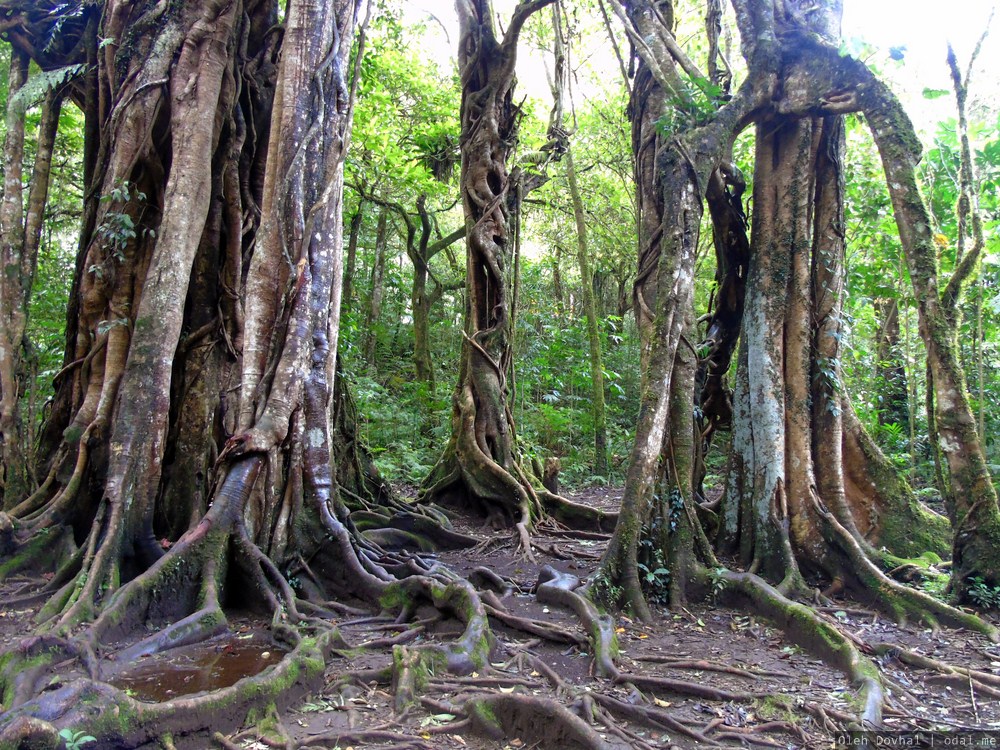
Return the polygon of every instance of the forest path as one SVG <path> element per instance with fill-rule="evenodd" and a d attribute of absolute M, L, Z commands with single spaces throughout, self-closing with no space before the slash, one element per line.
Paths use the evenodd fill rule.
<path fill-rule="evenodd" d="M 559 734 L 565 720 L 556 707 L 593 717 L 594 739 L 614 748 L 741 746 L 823 748 L 858 710 L 856 693 L 842 672 L 821 662 L 766 621 L 742 611 L 706 603 L 671 612 L 656 606 L 656 620 L 645 624 L 619 614 L 615 620 L 621 678 L 611 680 L 595 677 L 586 633 L 578 617 L 556 605 L 540 603 L 533 593 L 543 566 L 584 579 L 596 568 L 607 535 L 576 532 L 543 523 L 532 539 L 537 563 L 527 561 L 513 536 L 488 532 L 475 519 L 455 518 L 456 529 L 484 539 L 476 548 L 421 556 L 466 578 L 482 581 L 484 568 L 495 573 L 496 596 L 483 599 L 498 610 L 489 620 L 497 641 L 488 667 L 464 676 L 429 673 L 420 675 L 411 704 L 399 705 L 397 687 L 389 683 L 394 658 L 426 643 L 448 644 L 461 636 L 464 624 L 429 605 L 413 612 L 408 622 L 344 616 L 337 624 L 349 647 L 336 652 L 328 663 L 324 688 L 228 736 L 173 738 L 177 748 L 219 746 L 249 750 L 308 747 L 472 748 L 481 750 L 588 747 Z M 281 651 L 268 640 L 266 623 L 233 615 L 230 632 L 204 644 L 120 663 L 105 659 L 105 677 L 140 700 L 164 699 L 234 682 L 241 670 L 256 671 L 275 661 Z M 888 691 L 885 729 L 897 731 L 1000 730 L 1000 699 L 973 690 L 967 680 L 905 665 L 892 651 L 875 657 Z M 865 645 L 891 644 L 936 660 L 1000 676 L 1000 647 L 975 634 L 896 625 L 858 604 L 846 601 L 821 613 Z M 473 730 L 463 717 L 472 701 L 489 698 L 505 729 L 493 739 Z M 0 610 L 0 650 L 31 631 L 32 608 Z M 597 487 L 570 497 L 577 502 L 613 511 L 620 492 Z M 503 718 L 505 702 L 518 701 L 518 718 Z M 6 582 L 0 600 L 8 599 L 18 581 Z M 219 727 L 231 726 L 235 717 L 220 717 Z M 543 628 L 550 638 L 524 631 Z"/>

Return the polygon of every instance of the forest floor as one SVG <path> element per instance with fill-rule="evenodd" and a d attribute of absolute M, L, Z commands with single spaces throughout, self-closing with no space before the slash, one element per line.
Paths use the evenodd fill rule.
<path fill-rule="evenodd" d="M 744 746 L 795 748 L 830 748 L 836 732 L 856 714 L 859 699 L 844 673 L 812 657 L 774 626 L 748 612 L 705 604 L 673 611 L 657 608 L 655 622 L 645 624 L 620 615 L 615 620 L 623 674 L 674 680 L 673 688 L 639 689 L 625 678 L 612 681 L 595 677 L 584 630 L 573 613 L 537 602 L 533 594 L 540 568 L 546 565 L 584 579 L 596 566 L 605 543 L 603 536 L 543 527 L 533 538 L 537 563 L 528 563 L 512 537 L 488 533 L 468 520 L 456 522 L 457 530 L 482 536 L 483 544 L 470 549 L 427 556 L 463 576 L 485 566 L 514 585 L 500 600 L 509 615 L 547 624 L 565 636 L 563 643 L 537 637 L 490 617 L 497 644 L 488 669 L 463 677 L 431 673 L 415 703 L 400 711 L 386 677 L 394 659 L 390 640 L 412 646 L 427 642 L 456 640 L 465 626 L 430 607 L 414 615 L 419 624 L 398 625 L 389 619 L 346 617 L 336 624 L 351 648 L 335 653 L 327 666 L 325 688 L 293 699 L 280 711 L 233 732 L 233 717 L 220 717 L 217 737 L 174 738 L 177 748 L 225 747 L 263 750 L 275 747 L 355 747 L 511 749 L 570 747 L 545 738 L 553 703 L 540 700 L 538 714 L 495 740 L 473 733 L 461 717 L 466 700 L 484 693 L 532 696 L 560 703 L 577 713 L 585 705 L 596 719 L 593 728 L 613 748 Z M 139 700 L 158 701 L 228 685 L 281 659 L 282 649 L 269 640 L 265 623 L 250 617 L 232 617 L 232 633 L 194 647 L 176 649 L 127 664 L 116 664 L 112 648 L 102 667 L 104 678 Z M 913 668 L 890 656 L 876 660 L 888 691 L 884 728 L 904 732 L 1000 730 L 1000 692 L 986 696 L 958 677 Z M 936 660 L 1000 676 L 1000 647 L 975 634 L 897 625 L 855 602 L 843 601 L 820 612 L 865 644 L 891 643 Z M 0 651 L 30 632 L 33 610 L 0 610 Z M 621 494 L 612 490 L 594 489 L 572 496 L 574 501 L 613 510 Z M 655 727 L 636 721 L 638 707 L 661 724 Z M 7 581 L 0 599 L 22 581 Z M 80 747 L 101 748 L 102 743 L 87 743 Z"/>

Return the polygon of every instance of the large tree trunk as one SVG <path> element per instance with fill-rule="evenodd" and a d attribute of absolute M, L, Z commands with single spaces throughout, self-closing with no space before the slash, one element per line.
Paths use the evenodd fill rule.
<path fill-rule="evenodd" d="M 8 102 L 4 146 L 3 193 L 0 205 L 0 261 L 3 273 L 0 282 L 0 442 L 0 455 L 3 461 L 2 497 L 7 498 L 7 484 L 13 491 L 23 476 L 23 459 L 18 459 L 18 445 L 17 404 L 19 399 L 17 373 L 21 352 L 21 337 L 24 327 L 18 325 L 14 317 L 23 311 L 20 289 L 23 283 L 21 276 L 23 201 L 22 180 L 25 128 L 25 108 L 16 106 L 15 99 L 27 80 L 29 60 L 26 54 L 12 51 L 8 79 Z"/>
<path fill-rule="evenodd" d="M 682 392 L 693 398 L 689 360 L 678 352 L 693 302 L 694 268 L 703 210 L 704 185 L 727 158 L 745 115 L 749 92 L 738 93 L 731 106 L 704 127 L 681 122 L 674 138 L 667 138 L 658 124 L 668 113 L 668 100 L 683 90 L 674 61 L 666 51 L 674 42 L 670 26 L 672 16 L 670 3 L 630 3 L 627 20 L 641 53 L 631 106 L 639 214 L 639 266 L 634 295 L 642 342 L 642 398 L 635 443 L 630 460 L 619 519 L 596 579 L 599 594 L 628 605 L 643 619 L 651 616 L 637 571 L 637 551 L 644 529 L 670 526 L 663 506 L 654 510 L 652 495 L 662 476 L 668 478 L 666 492 L 677 495 L 690 509 L 692 458 L 673 456 L 668 467 L 662 458 L 693 444 L 691 434 L 677 434 L 667 441 L 671 426 L 684 431 L 692 429 L 689 415 L 674 414 Z M 677 558 L 687 553 L 675 544 L 670 556 Z M 618 7 L 619 18 L 627 19 L 623 7 Z M 674 384 L 674 366 L 681 381 Z"/>
<path fill-rule="evenodd" d="M 845 89 L 858 82 L 863 65 L 835 55 L 835 47 L 820 44 L 803 51 L 801 38 L 784 50 L 778 29 L 799 27 L 803 19 L 783 14 L 753 13 L 745 2 L 737 14 L 750 74 L 746 83 L 705 125 L 690 127 L 664 146 L 655 163 L 662 189 L 661 252 L 655 275 L 640 268 L 639 285 L 651 281 L 656 296 L 641 289 L 651 323 L 643 402 L 619 523 L 594 582 L 598 590 L 627 602 L 639 616 L 650 616 L 637 572 L 635 549 L 651 504 L 652 487 L 663 472 L 661 453 L 668 416 L 673 371 L 683 372 L 675 355 L 686 298 L 678 293 L 692 267 L 703 196 L 713 190 L 717 228 L 740 237 L 739 211 L 728 217 L 719 186 L 711 187 L 714 172 L 726 161 L 736 136 L 751 120 L 759 123 L 754 186 L 754 221 L 741 322 L 738 284 L 730 285 L 722 312 L 742 327 L 733 421 L 733 444 L 729 482 L 722 504 L 718 543 L 749 567 L 792 591 L 807 591 L 802 572 L 819 573 L 871 595 L 894 614 L 967 625 L 996 636 L 992 627 L 887 578 L 876 563 L 882 561 L 859 531 L 844 480 L 839 399 L 839 314 L 843 248 L 842 130 L 836 116 L 856 105 Z M 630 4 L 634 21 L 629 34 L 660 84 L 669 89 L 671 59 L 697 80 L 696 72 L 670 35 L 657 30 Z M 678 540 L 705 565 L 718 565 L 694 522 L 688 541 Z M 748 575 L 728 578 L 759 604 L 766 598 L 760 577 Z M 836 13 L 829 7 L 811 17 L 817 33 L 835 37 Z M 685 475 L 674 482 L 679 490 L 690 485 Z M 719 331 L 719 340 L 731 339 L 732 334 Z"/>
<path fill-rule="evenodd" d="M 909 119 L 891 92 L 865 70 L 859 76 L 865 85 L 858 89 L 858 102 L 871 128 L 883 165 L 918 308 L 920 333 L 925 345 L 934 396 L 933 414 L 948 485 L 946 494 L 954 528 L 953 565 L 953 588 L 959 599 L 965 598 L 972 578 L 980 577 L 991 585 L 1000 584 L 1000 546 L 1000 509 L 969 400 L 959 356 L 954 301 L 976 258 L 970 251 L 945 289 L 940 289 L 937 257 L 930 218 L 916 181 L 916 168 L 922 150 Z"/>
<path fill-rule="evenodd" d="M 770 577 L 791 582 L 798 574 L 795 551 L 806 552 L 811 561 L 822 557 L 822 547 L 812 513 L 810 489 L 815 482 L 810 434 L 809 397 L 809 302 L 810 284 L 802 277 L 809 271 L 810 209 L 810 177 L 815 157 L 812 121 L 775 121 L 758 125 L 751 253 L 744 320 L 745 341 L 739 365 L 733 433 L 733 450 L 739 457 L 739 473 L 730 479 L 741 491 L 728 493 L 723 508 L 725 536 L 738 539 L 742 562 Z"/>
<path fill-rule="evenodd" d="M 743 114 L 744 94 L 725 116 L 702 128 L 681 119 L 674 124 L 676 133 L 671 134 L 662 127 L 685 92 L 677 67 L 680 63 L 668 50 L 673 47 L 673 4 L 660 1 L 615 5 L 615 11 L 626 26 L 640 57 L 630 103 L 638 214 L 638 270 L 634 288 L 635 312 L 641 336 L 642 402 L 619 518 L 596 579 L 599 596 L 620 600 L 645 619 L 651 616 L 638 572 L 637 550 L 644 535 L 674 561 L 688 558 L 691 527 L 678 528 L 670 522 L 671 506 L 691 508 L 693 456 L 678 453 L 693 446 L 691 415 L 675 413 L 685 396 L 693 398 L 692 361 L 678 350 L 693 304 L 694 264 L 699 239 L 704 184 L 727 155 Z M 683 572 L 671 585 L 671 599 L 683 600 Z M 662 482 L 661 496 L 673 499 L 653 504 L 654 488 Z M 681 532 L 671 539 L 668 528 Z M 671 436 L 671 428 L 682 431 Z"/>
<path fill-rule="evenodd" d="M 250 2 L 183 4 L 149 28 L 162 9 L 152 4 L 109 4 L 104 21 L 100 81 L 108 105 L 91 204 L 98 205 L 81 272 L 73 367 L 75 410 L 44 488 L 12 509 L 18 541 L 33 542 L 67 521 L 87 543 L 59 569 L 47 588 L 53 594 L 42 613 L 45 629 L 68 634 L 80 623 L 87 643 L 100 650 L 107 637 L 124 637 L 154 621 L 159 629 L 134 646 L 144 654 L 211 635 L 225 627 L 222 599 L 272 612 L 278 635 L 299 642 L 282 621 L 301 619 L 295 595 L 281 573 L 295 560 L 310 559 L 308 592 L 326 599 L 332 591 L 374 599 L 388 574 L 361 555 L 338 495 L 332 458 L 343 451 L 332 430 L 350 416 L 333 402 L 341 281 L 343 164 L 349 136 L 353 97 L 351 55 L 359 2 L 291 3 L 285 21 L 272 117 L 268 91 L 274 77 L 276 4 Z M 0 718 L 0 730 L 18 714 L 44 712 L 52 718 L 74 707 L 43 695 Z M 18 658 L 5 659 L 0 690 L 17 680 Z M 21 679 L 18 702 L 32 698 L 40 685 Z M 309 672 L 302 652 L 295 651 L 290 669 Z M 125 721 L 120 746 L 136 741 Z M 183 703 L 162 709 L 183 714 Z M 371 479 L 363 466 L 355 481 Z"/>
<path fill-rule="evenodd" d="M 4 268 L 0 284 L 0 453 L 3 473 L 0 485 L 0 507 L 9 504 L 31 489 L 33 472 L 19 403 L 27 374 L 24 370 L 25 335 L 28 319 L 28 305 L 37 264 L 54 145 L 63 93 L 58 87 L 45 93 L 37 129 L 35 157 L 26 204 L 23 199 L 22 181 L 26 111 L 31 102 L 23 100 L 28 73 L 28 56 L 12 50 L 8 88 L 8 109 L 5 134 L 3 196 L 0 205 L 0 264 Z"/>
<path fill-rule="evenodd" d="M 525 530 L 540 510 L 537 498 L 519 464 L 513 423 L 508 406 L 507 374 L 510 366 L 511 308 L 509 280 L 514 255 L 507 194 L 514 189 L 509 178 L 507 162 L 514 141 L 517 119 L 513 99 L 514 70 L 519 33 L 528 17 L 554 0 L 524 0 L 518 4 L 503 39 L 497 39 L 489 3 L 484 0 L 457 0 L 461 31 L 459 66 L 462 85 L 461 124 L 461 190 L 466 223 L 467 272 L 466 281 L 467 307 L 459 381 L 453 397 L 452 436 L 442 458 L 424 483 L 423 498 L 451 497 L 481 508 L 495 523 L 516 523 Z"/>

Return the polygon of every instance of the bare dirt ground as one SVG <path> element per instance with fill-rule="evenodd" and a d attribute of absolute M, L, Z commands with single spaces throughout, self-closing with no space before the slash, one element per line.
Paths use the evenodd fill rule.
<path fill-rule="evenodd" d="M 310 694 L 289 696 L 288 707 L 253 717 L 235 730 L 227 717 L 220 717 L 216 736 L 173 737 L 177 748 L 225 747 L 252 750 L 307 747 L 344 748 L 355 747 L 508 749 L 582 747 L 553 729 L 565 719 L 558 706 L 588 718 L 592 730 L 611 748 L 744 746 L 827 749 L 858 712 L 858 698 L 843 673 L 817 660 L 772 625 L 747 612 L 706 604 L 671 612 L 658 608 L 655 622 L 641 623 L 620 615 L 615 620 L 623 677 L 613 681 L 596 677 L 585 631 L 573 613 L 536 601 L 534 589 L 543 565 L 584 579 L 595 567 L 605 544 L 602 536 L 545 527 L 535 536 L 537 563 L 528 563 L 511 538 L 486 533 L 468 522 L 459 530 L 482 535 L 485 541 L 473 549 L 423 556 L 467 577 L 485 566 L 510 584 L 493 600 L 499 614 L 489 619 L 497 641 L 488 667 L 468 675 L 427 674 L 409 705 L 399 705 L 390 681 L 394 648 L 458 639 L 465 626 L 429 607 L 416 611 L 407 623 L 377 617 L 346 616 L 336 623 L 348 647 L 336 651 L 327 666 L 325 685 Z M 1000 729 L 1000 647 L 975 634 L 897 625 L 860 605 L 847 601 L 823 610 L 823 616 L 840 625 L 875 659 L 887 689 L 885 729 L 900 731 L 930 730 L 953 733 Z M 210 642 L 120 664 L 108 653 L 102 663 L 103 677 L 140 700 L 157 701 L 228 685 L 281 659 L 282 649 L 270 641 L 265 625 L 253 618 L 232 617 L 232 633 Z M 470 699 L 483 695 L 524 697 L 519 706 L 536 706 L 491 738 L 477 732 L 466 714 Z M 0 650 L 31 633 L 33 608 L 0 610 Z M 906 652 L 978 671 L 995 681 L 916 667 Z M 572 497 L 578 502 L 614 509 L 616 493 L 597 489 Z M 4 602 L 23 580 L 5 582 L 0 598 Z M 888 643 L 902 647 L 877 656 L 871 646 Z M 547 628 L 548 637 L 524 630 L 524 622 Z M 79 747 L 113 747 L 92 741 Z"/>

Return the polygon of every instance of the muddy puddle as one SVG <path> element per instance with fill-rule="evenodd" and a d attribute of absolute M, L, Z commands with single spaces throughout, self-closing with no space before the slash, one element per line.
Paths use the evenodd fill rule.
<path fill-rule="evenodd" d="M 254 675 L 281 660 L 285 652 L 274 645 L 265 634 L 255 633 L 228 636 L 190 647 L 185 647 L 137 660 L 134 666 L 128 666 L 107 681 L 139 700 L 149 702 L 162 702 L 184 695 L 228 687 L 245 677 Z"/>

